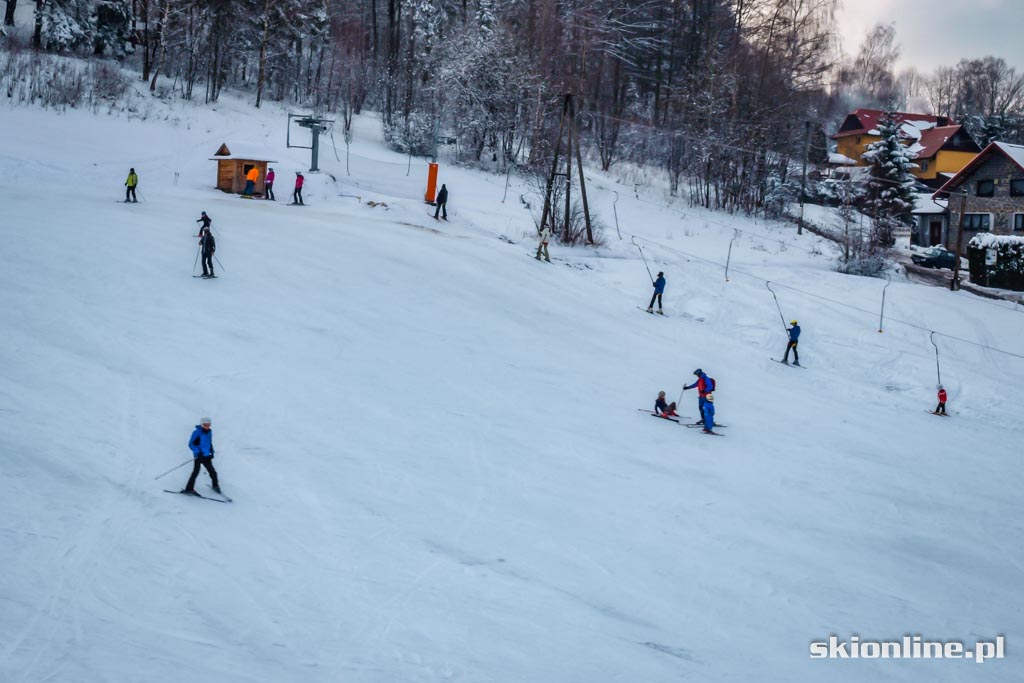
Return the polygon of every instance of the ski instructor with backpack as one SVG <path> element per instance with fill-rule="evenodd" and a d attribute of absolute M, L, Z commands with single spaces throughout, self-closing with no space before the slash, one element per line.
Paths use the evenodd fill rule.
<path fill-rule="evenodd" d="M 698 378 L 694 383 L 683 387 L 684 391 L 695 388 L 698 390 L 698 414 L 703 417 L 705 413 L 704 409 L 708 394 L 711 394 L 714 390 L 716 385 L 715 380 L 711 378 L 698 367 L 693 373 Z M 695 424 L 701 424 L 700 421 Z"/>

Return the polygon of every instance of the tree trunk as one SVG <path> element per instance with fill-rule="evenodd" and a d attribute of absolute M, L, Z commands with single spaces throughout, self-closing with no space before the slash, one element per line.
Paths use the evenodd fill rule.
<path fill-rule="evenodd" d="M 32 42 L 33 48 L 38 50 L 42 48 L 41 41 L 41 37 L 43 18 L 43 12 L 45 4 L 45 0 L 36 0 L 35 17 L 35 22 Z"/>
<path fill-rule="evenodd" d="M 262 100 L 265 79 L 266 63 L 266 51 L 269 32 L 269 12 L 271 4 L 271 0 L 264 0 L 263 19 L 262 31 L 260 45 L 258 70 L 257 87 L 257 93 L 255 107 L 260 108 Z"/>
<path fill-rule="evenodd" d="M 14 17 L 17 4 L 17 0 L 6 0 L 6 8 L 4 24 L 8 26 L 14 26 Z"/>

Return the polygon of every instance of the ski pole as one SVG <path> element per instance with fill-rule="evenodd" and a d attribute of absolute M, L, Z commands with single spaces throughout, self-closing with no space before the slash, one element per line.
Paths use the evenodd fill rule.
<path fill-rule="evenodd" d="M 226 272 L 218 258 L 217 258 L 214 253 L 214 258 L 216 261 L 222 272 Z"/>
<path fill-rule="evenodd" d="M 185 461 L 171 469 L 161 474 L 154 478 L 154 480 L 157 480 L 193 461 L 193 459 L 189 458 L 191 459 Z"/>
<path fill-rule="evenodd" d="M 197 265 L 201 249 L 201 245 L 200 247 L 197 247 L 197 252 L 196 257 L 194 263 L 193 271 L 193 275 L 195 275 Z"/>

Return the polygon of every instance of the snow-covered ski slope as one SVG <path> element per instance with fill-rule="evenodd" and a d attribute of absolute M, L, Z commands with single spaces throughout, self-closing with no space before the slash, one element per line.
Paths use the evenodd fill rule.
<path fill-rule="evenodd" d="M 307 175 L 306 208 L 286 207 L 295 170 L 308 168 L 308 151 L 284 149 L 284 113 L 225 100 L 213 111 L 176 104 L 161 120 L 3 109 L 0 130 L 0 474 L 0 681 L 390 682 L 1020 681 L 1024 593 L 1021 450 L 1024 362 L 937 336 L 952 419 L 934 418 L 935 356 L 926 332 L 863 313 L 781 287 L 787 285 L 876 312 L 885 281 L 836 275 L 828 245 L 785 227 L 668 204 L 661 192 L 592 173 L 589 198 L 607 226 L 607 249 L 552 249 L 553 265 L 535 262 L 525 186 L 514 179 L 503 205 L 505 177 L 442 165 L 453 221 L 436 223 L 421 200 L 426 166 L 385 150 L 372 116 L 358 119 L 349 177 L 327 144 L 320 156 L 328 175 Z M 1024 315 L 1005 306 L 896 280 L 887 290 L 886 316 L 1020 353 Z M 808 658 L 808 643 L 830 636 L 893 639 L 909 633 L 939 640 L 1008 637 L 1003 661 L 819 661 Z M 245 201 L 215 190 L 213 153 L 223 141 L 265 146 L 276 155 L 278 203 Z M 716 378 L 718 420 L 730 426 L 721 439 L 638 413 L 664 388 L 672 401 L 697 366 Z M 162 493 L 184 484 L 189 468 L 153 478 L 190 457 L 185 442 L 201 415 L 213 417 L 217 466 L 231 506 Z M 221 278 L 192 279 L 199 211 L 213 216 Z M 770 361 L 784 351 L 783 323 L 763 279 L 775 282 L 784 317 L 801 321 L 801 372 Z M 652 270 L 667 273 L 666 318 L 643 314 L 652 287 L 629 235 L 639 235 Z M 130 165 L 140 173 L 140 204 L 118 204 Z M 680 253 L 723 262 L 736 227 L 729 283 L 721 267 Z M 696 395 L 686 393 L 679 412 L 696 417 Z M 615 233 L 612 205 L 617 190 L 622 242 Z"/>

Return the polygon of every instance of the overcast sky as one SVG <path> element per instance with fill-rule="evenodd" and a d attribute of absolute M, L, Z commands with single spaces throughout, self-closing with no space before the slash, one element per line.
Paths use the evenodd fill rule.
<path fill-rule="evenodd" d="M 1024 0 L 843 0 L 844 6 L 837 17 L 844 50 L 849 54 L 855 54 L 867 31 L 877 23 L 895 22 L 897 41 L 901 48 L 900 68 L 914 66 L 923 71 L 930 71 L 940 65 L 954 66 L 960 59 L 979 57 L 990 54 L 1003 58 L 1019 71 L 1024 70 Z"/>

